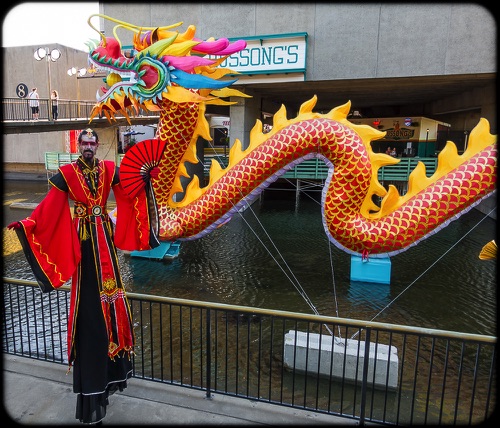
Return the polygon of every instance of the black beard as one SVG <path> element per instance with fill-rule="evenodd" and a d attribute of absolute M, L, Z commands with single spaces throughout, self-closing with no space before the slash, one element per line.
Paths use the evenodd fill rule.
<path fill-rule="evenodd" d="M 87 150 L 82 153 L 82 156 L 86 163 L 88 163 L 93 160 L 94 156 L 94 154 L 91 150 Z"/>

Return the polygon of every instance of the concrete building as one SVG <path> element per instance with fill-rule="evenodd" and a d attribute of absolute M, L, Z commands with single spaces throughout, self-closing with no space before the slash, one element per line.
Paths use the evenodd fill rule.
<path fill-rule="evenodd" d="M 235 87 L 252 96 L 230 107 L 208 107 L 206 113 L 230 117 L 229 144 L 238 138 L 246 147 L 250 132 L 257 119 L 272 125 L 272 116 L 284 104 L 289 118 L 296 115 L 301 104 L 317 94 L 318 100 L 314 111 L 324 112 L 350 101 L 352 114 L 358 113 L 365 118 L 406 117 L 425 117 L 450 124 L 450 129 L 458 134 L 470 131 L 482 117 L 489 120 L 492 134 L 496 134 L 496 50 L 497 35 L 495 19 L 491 12 L 481 5 L 472 3 L 254 3 L 177 3 L 100 3 L 100 13 L 116 20 L 144 27 L 155 27 L 184 22 L 175 29 L 182 33 L 191 24 L 196 26 L 196 37 L 201 39 L 226 37 L 232 40 L 245 39 L 248 44 L 246 52 L 235 59 L 236 69 L 242 73 Z M 4 53 L 4 96 L 15 96 L 14 89 L 21 76 L 9 76 L 5 69 L 30 73 L 21 78 L 42 88 L 46 82 L 43 67 L 33 60 L 33 53 L 27 48 L 14 54 Z M 65 74 L 69 66 L 84 59 L 75 53 L 67 52 L 67 64 L 54 63 L 53 68 L 60 67 L 57 84 L 60 91 L 67 86 L 67 93 L 76 96 L 75 83 Z M 4 142 L 5 162 L 20 162 L 17 151 L 20 146 L 32 143 L 33 138 L 8 135 Z M 100 18 L 94 23 L 108 36 L 112 36 L 116 21 Z M 270 59 L 272 48 L 287 53 L 290 57 L 279 57 L 291 63 L 287 66 Z M 123 46 L 132 46 L 132 32 L 117 28 Z M 48 150 L 51 143 L 40 143 L 37 150 Z M 80 88 L 81 96 L 92 96 Z M 96 82 L 88 81 L 95 86 L 89 92 L 95 93 Z"/>
<path fill-rule="evenodd" d="M 102 80 L 89 73 L 84 76 L 79 76 L 78 72 L 70 76 L 67 71 L 73 67 L 77 70 L 87 67 L 88 52 L 81 51 L 58 43 L 38 45 L 2 48 L 3 68 L 3 99 L 21 100 L 27 96 L 26 91 L 30 91 L 33 87 L 37 88 L 41 103 L 49 98 L 49 92 L 54 89 L 58 91 L 60 104 L 70 100 L 76 101 L 85 100 L 92 102 L 95 98 L 96 88 L 103 84 Z M 25 133 L 3 135 L 3 171 L 14 172 L 43 173 L 45 171 L 44 164 L 44 153 L 50 151 L 67 152 L 68 132 L 62 131 L 49 132 Z M 57 49 L 60 53 L 60 57 L 55 61 L 48 61 L 44 58 L 38 62 L 33 55 L 40 46 L 49 52 Z M 100 149 L 100 154 L 113 153 L 114 149 L 106 146 L 113 140 L 113 134 L 110 130 L 98 135 L 105 144 Z M 106 157 L 114 160 L 114 154 Z"/>
<path fill-rule="evenodd" d="M 238 87 L 253 96 L 230 108 L 231 125 L 230 140 L 246 141 L 256 118 L 263 119 L 263 113 L 274 113 L 284 104 L 290 117 L 296 114 L 301 104 L 317 94 L 317 111 L 325 111 L 351 100 L 352 108 L 366 117 L 423 116 L 449 123 L 455 131 L 471 129 L 481 117 L 486 117 L 496 133 L 496 23 L 492 14 L 481 5 L 470 3 L 401 3 L 303 3 L 263 3 L 149 3 L 102 3 L 102 14 L 137 25 L 152 27 L 184 22 L 178 31 L 183 32 L 191 24 L 196 25 L 198 38 L 257 38 L 261 44 L 272 41 L 271 37 L 305 34 L 305 62 L 302 80 L 296 80 L 291 69 L 285 73 L 253 74 L 255 83 L 245 83 L 248 76 L 241 77 Z M 101 27 L 107 35 L 111 34 L 115 23 L 102 19 Z M 286 46 L 286 37 L 280 41 Z"/>

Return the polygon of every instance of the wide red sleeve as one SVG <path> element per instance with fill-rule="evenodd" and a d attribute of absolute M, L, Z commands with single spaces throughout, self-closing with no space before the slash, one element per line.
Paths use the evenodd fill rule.
<path fill-rule="evenodd" d="M 139 251 L 152 249 L 159 245 L 157 239 L 152 230 L 148 206 L 147 195 L 145 191 L 141 192 L 135 197 L 131 198 L 123 189 L 120 183 L 112 187 L 116 202 L 116 220 L 114 241 L 117 248 L 128 251 Z"/>
<path fill-rule="evenodd" d="M 46 292 L 59 287 L 71 278 L 81 259 L 81 250 L 77 232 L 72 220 L 67 193 L 52 187 L 46 196 L 29 217 L 20 221 L 22 227 L 16 230 L 27 259 L 42 290 Z"/>

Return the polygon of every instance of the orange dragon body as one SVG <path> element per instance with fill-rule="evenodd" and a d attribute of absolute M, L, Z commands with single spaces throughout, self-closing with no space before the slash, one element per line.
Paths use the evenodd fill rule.
<path fill-rule="evenodd" d="M 110 72 L 110 87 L 98 101 L 92 115 L 104 114 L 111 120 L 119 112 L 128 116 L 136 114 L 139 108 L 161 111 L 156 138 L 164 150 L 158 162 L 159 174 L 150 180 L 150 187 L 158 217 L 158 240 L 163 241 L 198 239 L 224 223 L 245 204 L 249 203 L 282 174 L 304 160 L 316 157 L 323 160 L 329 167 L 329 173 L 322 195 L 322 211 L 324 228 L 331 241 L 348 253 L 381 256 L 397 254 L 437 231 L 493 193 L 496 187 L 496 136 L 490 134 L 488 122 L 483 118 L 471 133 L 466 151 L 459 155 L 452 141 L 439 153 L 436 172 L 428 178 L 422 163 L 410 174 L 407 193 L 401 196 L 392 184 L 387 191 L 378 180 L 378 168 L 399 162 L 388 155 L 373 152 L 370 143 L 386 134 L 366 125 L 355 125 L 347 120 L 350 103 L 335 108 L 325 115 L 313 112 L 316 101 L 314 97 L 302 105 L 297 117 L 288 120 L 284 106 L 275 114 L 271 132 L 263 134 L 260 120 L 251 131 L 249 145 L 244 150 L 240 141 L 236 140 L 230 150 L 228 167 L 223 168 L 213 159 L 207 186 L 201 186 L 196 175 L 184 189 L 180 177 L 188 177 L 185 162 L 197 163 L 196 144 L 198 136 L 210 141 L 209 128 L 204 114 L 206 104 L 231 104 L 221 98 L 246 95 L 228 87 L 234 82 L 220 79 L 234 71 L 217 67 L 231 54 L 244 48 L 244 42 L 229 43 L 227 39 L 202 41 L 194 37 L 195 29 L 192 25 L 185 33 L 180 34 L 167 28 L 135 30 L 134 45 L 137 52 L 132 59 L 123 56 L 115 39 L 104 39 L 88 56 L 95 66 Z M 374 196 L 382 198 L 379 207 L 374 201 Z M 183 200 L 177 201 L 177 194 L 184 194 Z"/>

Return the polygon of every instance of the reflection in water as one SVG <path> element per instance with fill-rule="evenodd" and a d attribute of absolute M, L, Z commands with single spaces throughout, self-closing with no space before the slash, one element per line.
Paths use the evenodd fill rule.
<path fill-rule="evenodd" d="M 320 202 L 304 195 L 296 208 L 293 192 L 265 192 L 264 197 L 242 213 L 237 213 L 230 222 L 201 239 L 182 242 L 179 258 L 169 261 L 158 261 L 136 258 L 120 253 L 121 268 L 126 289 L 133 292 L 305 313 L 314 313 L 304 297 L 308 297 L 318 314 L 480 334 L 494 335 L 496 330 L 496 261 L 482 261 L 478 257 L 481 247 L 495 237 L 496 221 L 473 209 L 442 230 L 406 251 L 391 258 L 391 283 L 387 285 L 350 281 L 350 256 L 329 243 L 322 225 Z M 4 231 L 4 276 L 23 279 L 33 279 L 14 232 Z M 30 211 L 6 208 L 4 223 L 28 216 Z M 7 182 L 7 196 L 20 200 L 26 189 L 16 190 L 19 182 Z M 35 197 L 42 196 L 47 184 L 38 183 L 39 189 Z"/>
<path fill-rule="evenodd" d="M 347 297 L 353 306 L 364 306 L 371 307 L 374 312 L 384 307 L 389 304 L 391 299 L 390 292 L 390 285 L 364 282 L 359 282 L 351 282 Z"/>

